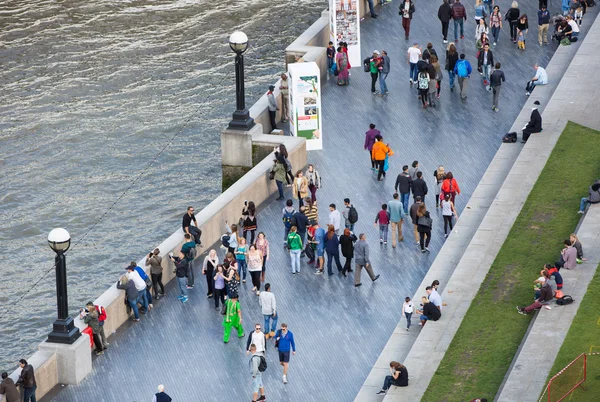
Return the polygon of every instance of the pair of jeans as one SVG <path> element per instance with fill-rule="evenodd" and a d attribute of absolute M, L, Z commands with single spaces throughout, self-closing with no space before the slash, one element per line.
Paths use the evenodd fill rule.
<path fill-rule="evenodd" d="M 35 392 L 37 388 L 37 385 L 32 386 L 34 387 L 29 387 L 25 388 L 24 386 L 24 402 L 30 402 L 28 401 L 35 402 L 36 402 L 36 399 Z"/>
<path fill-rule="evenodd" d="M 387 243 L 388 231 L 388 224 L 379 224 L 379 232 L 380 240 L 383 239 L 383 241 Z"/>
<path fill-rule="evenodd" d="M 498 26 L 492 26 L 491 29 L 491 31 L 493 39 L 493 43 L 499 42 L 498 41 L 500 29 L 500 27 Z"/>
<path fill-rule="evenodd" d="M 186 297 L 188 296 L 187 283 L 187 277 L 177 277 L 177 282 L 180 290 L 181 296 Z"/>
<path fill-rule="evenodd" d="M 376 92 L 376 88 L 375 87 L 377 79 L 379 74 L 377 73 L 373 73 L 371 72 L 371 92 Z"/>
<path fill-rule="evenodd" d="M 583 197 L 581 200 L 580 205 L 580 211 L 584 212 L 586 204 L 590 201 L 589 200 L 587 197 Z"/>
<path fill-rule="evenodd" d="M 328 274 L 332 275 L 333 274 L 332 267 L 332 262 L 334 259 L 338 270 L 338 271 L 342 271 L 342 267 L 340 262 L 339 253 L 339 252 L 332 253 L 328 251 L 326 251 L 327 255 L 327 268 Z"/>
<path fill-rule="evenodd" d="M 461 19 L 454 19 L 454 30 L 455 42 L 458 41 L 458 36 L 459 38 L 458 31 L 458 27 L 460 24 L 460 35 L 461 37 L 464 36 L 464 21 L 461 17 Z"/>
<path fill-rule="evenodd" d="M 348 223 L 350 224 L 345 224 L 345 228 L 348 228 L 352 233 L 354 230 L 354 224 L 352 224 Z"/>
<path fill-rule="evenodd" d="M 247 271 L 247 263 L 245 259 L 243 260 L 236 259 L 238 266 L 238 273 L 242 278 L 244 280 L 246 279 Z"/>
<path fill-rule="evenodd" d="M 374 8 L 374 5 L 373 0 L 368 0 L 368 3 L 371 16 L 372 17 L 376 16 Z"/>
<path fill-rule="evenodd" d="M 409 77 L 413 82 L 417 82 L 418 72 L 417 63 L 410 63 Z"/>
<path fill-rule="evenodd" d="M 455 75 L 454 71 L 450 70 L 452 71 L 448 71 L 449 83 L 449 85 L 451 89 L 454 88 Z"/>
<path fill-rule="evenodd" d="M 483 80 L 487 81 L 487 87 L 485 88 L 489 88 L 490 86 L 490 74 L 492 66 L 489 64 L 485 65 L 482 65 Z"/>
<path fill-rule="evenodd" d="M 275 332 L 276 330 L 278 320 L 278 316 L 276 313 L 274 318 L 273 315 L 263 315 L 264 319 L 264 330 L 265 334 L 269 332 Z M 270 328 L 269 326 L 270 323 Z"/>
<path fill-rule="evenodd" d="M 452 224 L 453 217 L 452 215 L 446 216 L 447 215 L 443 215 L 444 223 L 444 234 L 447 234 L 447 227 L 449 226 L 451 232 L 453 228 L 453 222 Z"/>
<path fill-rule="evenodd" d="M 408 214 L 409 208 L 409 199 L 410 193 L 400 193 L 400 197 L 403 207 L 405 215 L 406 214 Z"/>
<path fill-rule="evenodd" d="M 148 301 L 145 287 L 143 290 L 139 291 L 138 292 L 138 300 L 142 306 L 147 312 L 148 310 Z"/>
<path fill-rule="evenodd" d="M 216 289 L 216 287 L 213 291 L 213 295 L 215 306 L 215 308 L 219 308 L 219 300 L 223 305 L 225 302 L 225 289 Z"/>
<path fill-rule="evenodd" d="M 328 70 L 332 70 L 331 69 L 333 65 L 333 58 L 329 58 L 329 57 L 327 58 L 328 62 Z"/>
<path fill-rule="evenodd" d="M 162 282 L 162 273 L 158 274 L 151 274 L 152 283 L 155 297 L 159 296 L 159 292 L 158 290 L 160 286 L 160 294 L 164 294 L 165 290 L 164 291 L 164 286 Z"/>
<path fill-rule="evenodd" d="M 300 250 L 290 250 L 291 263 L 292 273 L 296 273 L 294 272 L 300 273 L 300 257 L 302 250 L 298 249 Z"/>
<path fill-rule="evenodd" d="M 284 197 L 283 188 L 283 182 L 276 180 L 276 184 L 278 189 L 279 197 L 281 199 L 285 198 Z"/>
<path fill-rule="evenodd" d="M 138 299 L 129 299 L 127 300 L 132 310 L 133 310 L 135 319 L 139 319 L 140 318 L 139 311 L 137 304 Z"/>
<path fill-rule="evenodd" d="M 409 329 L 411 325 L 411 323 L 412 313 L 404 312 L 407 322 L 407 329 Z"/>
<path fill-rule="evenodd" d="M 380 86 L 380 90 L 381 94 L 388 92 L 388 89 L 386 84 L 386 80 L 388 73 L 385 73 L 381 72 L 379 78 Z"/>
<path fill-rule="evenodd" d="M 419 232 L 419 239 L 421 250 L 423 250 L 427 247 L 429 246 L 431 234 L 431 230 L 430 229 L 424 232 Z M 426 236 L 426 241 L 425 239 Z"/>

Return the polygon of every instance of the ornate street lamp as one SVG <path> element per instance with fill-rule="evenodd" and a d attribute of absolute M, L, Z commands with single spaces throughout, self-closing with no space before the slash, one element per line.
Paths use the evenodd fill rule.
<path fill-rule="evenodd" d="M 236 110 L 233 114 L 233 118 L 229 125 L 229 129 L 244 130 L 246 131 L 252 128 L 255 124 L 254 120 L 250 117 L 249 112 L 245 106 L 244 74 L 243 53 L 248 49 L 248 40 L 247 35 L 240 31 L 236 31 L 229 37 L 229 44 L 231 48 L 236 54 L 235 63 L 236 85 Z"/>
<path fill-rule="evenodd" d="M 73 344 L 81 335 L 78 328 L 74 326 L 74 319 L 68 315 L 68 309 L 67 282 L 66 273 L 66 262 L 64 253 L 69 249 L 71 240 L 68 232 L 62 228 L 56 228 L 51 231 L 48 236 L 48 242 L 50 247 L 56 254 L 55 260 L 56 282 L 57 301 L 58 317 L 53 326 L 53 330 L 48 336 L 48 342 L 68 344 Z"/>

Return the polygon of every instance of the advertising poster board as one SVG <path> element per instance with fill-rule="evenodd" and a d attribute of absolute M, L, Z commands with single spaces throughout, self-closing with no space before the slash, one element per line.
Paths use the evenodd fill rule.
<path fill-rule="evenodd" d="M 346 42 L 348 45 L 348 53 L 349 61 L 351 66 L 359 67 L 362 63 L 360 49 L 360 21 L 358 0 L 329 0 L 330 20 L 330 39 L 334 44 L 336 50 L 340 42 Z"/>
<path fill-rule="evenodd" d="M 305 138 L 307 150 L 320 150 L 323 148 L 322 143 L 322 118 L 321 95 L 320 71 L 316 62 L 309 62 L 307 63 L 294 63 L 289 65 L 288 79 L 290 83 L 289 89 L 291 127 L 292 135 Z"/>

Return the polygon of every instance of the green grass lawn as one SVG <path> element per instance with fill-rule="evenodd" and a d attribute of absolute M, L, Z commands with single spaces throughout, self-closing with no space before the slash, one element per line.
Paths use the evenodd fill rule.
<path fill-rule="evenodd" d="M 533 300 L 532 283 L 545 263 L 556 261 L 562 248 L 562 243 L 575 228 L 580 217 L 577 213 L 580 198 L 586 195 L 589 185 L 600 176 L 600 132 L 569 122 L 558 141 L 551 155 L 507 237 L 432 380 L 422 400 L 427 402 L 440 401 L 463 401 L 478 397 L 493 400 L 532 318 L 518 314 L 515 306 L 530 304 Z"/>
<path fill-rule="evenodd" d="M 588 288 L 587 292 L 580 304 L 579 308 L 552 368 L 548 380 L 556 374 L 582 353 L 600 353 L 600 269 L 597 269 L 594 277 Z M 576 389 L 566 400 L 581 402 L 597 402 L 600 398 L 600 355 L 593 355 L 587 357 L 587 378 L 582 387 Z M 553 390 L 557 385 L 558 394 L 562 390 L 569 390 L 580 374 L 580 365 L 574 366 L 564 373 L 553 382 Z"/>

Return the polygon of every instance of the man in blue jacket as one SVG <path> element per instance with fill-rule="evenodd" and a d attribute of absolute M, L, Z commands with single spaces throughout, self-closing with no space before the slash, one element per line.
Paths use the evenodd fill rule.
<path fill-rule="evenodd" d="M 277 331 L 275 337 L 276 341 L 276 345 L 279 351 L 279 355 L 280 365 L 283 366 L 283 383 L 286 384 L 287 382 L 287 374 L 289 362 L 290 352 L 295 356 L 295 343 L 292 331 L 288 331 L 287 324 L 282 322 L 281 329 Z"/>
<path fill-rule="evenodd" d="M 463 100 L 467 98 L 466 91 L 467 81 L 469 77 L 472 72 L 472 68 L 469 62 L 465 58 L 465 53 L 460 54 L 460 59 L 455 65 L 453 73 L 458 77 L 458 81 L 460 89 L 460 95 Z"/>

